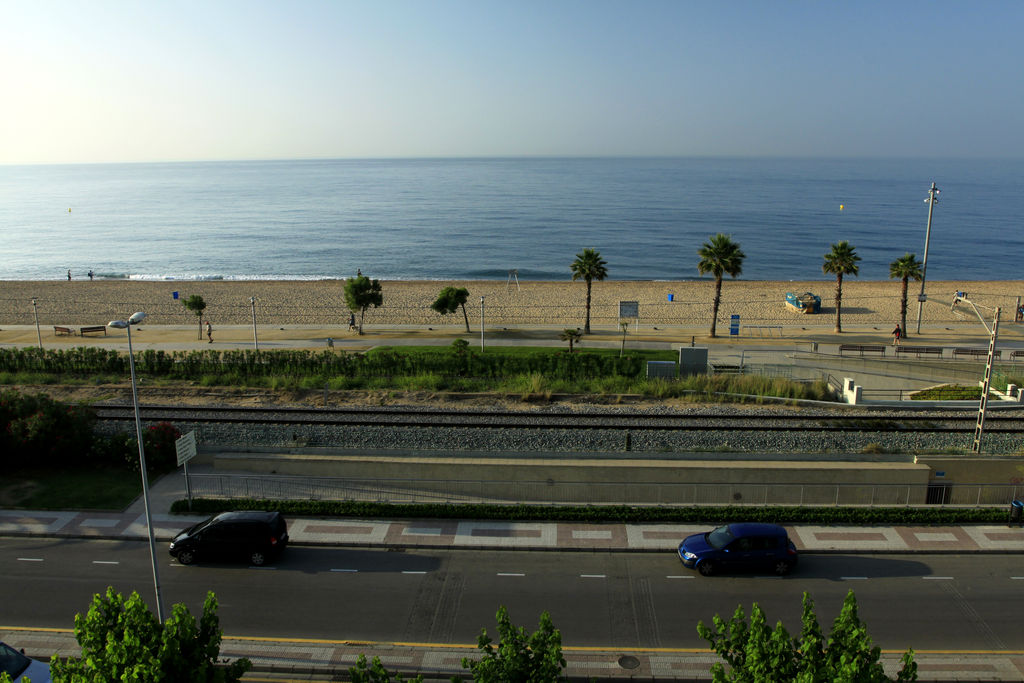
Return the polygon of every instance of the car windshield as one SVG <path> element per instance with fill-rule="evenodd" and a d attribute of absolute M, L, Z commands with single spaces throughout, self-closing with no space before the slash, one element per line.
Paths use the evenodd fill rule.
<path fill-rule="evenodd" d="M 728 526 L 722 526 L 706 534 L 706 542 L 712 547 L 716 549 L 721 549 L 727 546 L 734 538 L 733 534 L 729 530 Z"/>
<path fill-rule="evenodd" d="M 7 673 L 12 681 L 17 678 L 30 666 L 31 660 L 17 651 L 0 641 L 0 673 Z"/>

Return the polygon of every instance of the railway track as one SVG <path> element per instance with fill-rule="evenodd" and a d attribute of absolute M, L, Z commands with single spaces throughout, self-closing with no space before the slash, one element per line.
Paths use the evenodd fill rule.
<path fill-rule="evenodd" d="M 724 415 L 712 412 L 665 414 L 637 413 L 629 414 L 567 411 L 536 413 L 501 411 L 443 411 L 418 409 L 284 408 L 153 406 L 140 407 L 140 416 L 147 422 L 187 422 L 195 424 L 233 424 L 326 425 L 360 427 L 386 426 L 391 427 L 428 428 L 573 430 L 728 431 L 803 432 L 902 432 L 957 433 L 974 431 L 977 413 L 969 411 L 933 411 L 926 415 L 877 416 L 873 415 L 779 414 Z M 991 414 L 986 417 L 986 432 L 991 433 L 1024 433 L 1024 416 Z M 99 419 L 114 422 L 135 420 L 132 406 L 106 406 L 96 408 Z"/>

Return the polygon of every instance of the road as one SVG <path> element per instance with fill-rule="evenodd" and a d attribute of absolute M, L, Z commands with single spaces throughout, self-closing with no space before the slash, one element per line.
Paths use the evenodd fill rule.
<path fill-rule="evenodd" d="M 493 633 L 496 606 L 507 605 L 514 624 L 534 628 L 540 613 L 548 609 L 567 646 L 680 648 L 704 646 L 695 633 L 696 624 L 758 601 L 772 624 L 781 618 L 792 633 L 799 630 L 801 592 L 811 592 L 822 627 L 828 630 L 848 589 L 856 590 L 861 615 L 876 643 L 885 649 L 956 650 L 1024 649 L 1018 606 L 1024 597 L 1024 558 L 1018 555 L 805 555 L 796 574 L 785 578 L 751 575 L 705 578 L 684 569 L 671 554 L 582 552 L 432 551 L 398 552 L 388 550 L 291 547 L 277 565 L 266 569 L 227 565 L 177 566 L 160 543 L 158 559 L 165 608 L 182 601 L 197 615 L 207 590 L 218 594 L 222 629 L 229 635 L 472 644 L 483 626 Z M 86 612 L 91 596 L 111 585 L 123 592 L 137 590 L 149 602 L 153 595 L 148 548 L 146 543 L 4 537 L 0 543 L 0 623 L 7 626 L 71 628 L 75 612 Z"/>

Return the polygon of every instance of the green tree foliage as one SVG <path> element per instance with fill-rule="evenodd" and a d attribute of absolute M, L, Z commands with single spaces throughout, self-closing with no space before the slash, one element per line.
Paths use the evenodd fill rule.
<path fill-rule="evenodd" d="M 806 592 L 803 596 L 802 625 L 799 637 L 791 637 L 780 621 L 773 629 L 768 626 L 764 613 L 755 602 L 748 622 L 741 605 L 727 623 L 717 615 L 713 618 L 714 630 L 699 622 L 697 632 L 724 661 L 728 669 L 720 662 L 713 664 L 711 671 L 714 683 L 740 683 L 879 683 L 892 680 L 886 676 L 880 660 L 881 649 L 873 645 L 865 625 L 859 619 L 855 595 L 851 589 L 847 595 L 828 639 L 824 637 L 813 609 L 813 602 Z M 913 681 L 917 679 L 917 666 L 913 659 L 913 649 L 903 655 L 901 668 L 895 681 Z"/>
<path fill-rule="evenodd" d="M 857 264 L 861 259 L 855 252 L 855 248 L 846 241 L 841 241 L 831 245 L 831 250 L 824 255 L 823 273 L 835 275 L 837 280 L 835 296 L 836 317 L 835 328 L 835 333 L 841 333 L 841 311 L 842 283 L 844 275 L 856 275 L 860 272 Z"/>
<path fill-rule="evenodd" d="M 559 340 L 568 342 L 569 346 L 569 352 L 573 353 L 574 344 L 581 343 L 582 334 L 579 328 L 566 328 L 559 335 Z"/>
<path fill-rule="evenodd" d="M 699 256 L 698 270 L 701 275 L 711 273 L 715 278 L 715 291 L 713 301 L 710 337 L 716 337 L 716 327 L 721 298 L 721 290 L 723 277 L 726 273 L 735 279 L 742 271 L 742 265 L 745 255 L 737 243 L 733 242 L 730 236 L 721 233 L 717 233 L 697 251 Z"/>
<path fill-rule="evenodd" d="M 207 305 L 202 296 L 198 295 L 192 295 L 183 301 L 184 307 L 196 315 L 198 322 L 198 339 L 202 341 L 202 317 Z"/>
<path fill-rule="evenodd" d="M 571 264 L 572 280 L 584 279 L 586 286 L 586 314 L 584 330 L 585 335 L 591 333 L 590 321 L 591 317 L 592 280 L 603 281 L 608 274 L 606 261 L 601 258 L 600 253 L 591 248 L 584 248 L 582 252 L 576 255 L 575 261 Z"/>
<path fill-rule="evenodd" d="M 93 427 L 95 420 L 95 412 L 90 406 L 60 403 L 43 394 L 23 395 L 13 389 L 0 392 L 0 452 L 9 462 L 35 463 L 44 462 L 48 465 L 77 464 L 78 459 L 90 450 L 93 442 Z"/>
<path fill-rule="evenodd" d="M 374 657 L 372 661 L 368 666 L 365 656 L 360 653 L 355 666 L 349 668 L 351 683 L 402 683 L 407 680 L 411 683 L 420 683 L 424 680 L 422 674 L 410 679 L 404 679 L 400 674 L 387 671 L 378 657 Z"/>
<path fill-rule="evenodd" d="M 346 280 L 344 288 L 344 299 L 349 310 L 360 315 L 358 327 L 358 334 L 362 335 L 365 312 L 371 306 L 375 308 L 381 306 L 383 301 L 381 283 L 377 280 L 360 274 Z"/>
<path fill-rule="evenodd" d="M 468 317 L 465 306 L 469 295 L 468 289 L 464 288 L 449 287 L 442 288 L 437 298 L 430 306 L 433 310 L 443 315 L 454 313 L 461 307 L 464 317 L 466 332 L 470 332 Z"/>
<path fill-rule="evenodd" d="M 226 666 L 217 666 L 221 640 L 216 598 L 212 592 L 207 594 L 201 619 L 197 623 L 183 603 L 174 605 L 171 617 L 162 626 L 137 593 L 133 592 L 127 600 L 110 586 L 105 596 L 95 595 L 87 615 L 78 614 L 75 618 L 75 637 L 82 650 L 81 657 L 71 657 L 64 663 L 55 654 L 50 663 L 51 677 L 57 683 L 112 683 L 124 681 L 150 682 L 169 681 L 195 683 L 236 683 L 251 666 L 249 660 L 242 658 Z"/>
<path fill-rule="evenodd" d="M 496 647 L 484 628 L 478 638 L 478 648 L 483 654 L 483 659 L 476 661 L 466 658 L 461 659 L 463 668 L 471 670 L 474 683 L 551 683 L 560 679 L 567 662 L 562 655 L 561 632 L 553 626 L 549 613 L 545 612 L 541 615 L 537 631 L 529 635 L 524 627 L 512 626 L 506 607 L 500 606 L 496 614 L 499 641 Z"/>
<path fill-rule="evenodd" d="M 915 254 L 908 253 L 897 259 L 890 264 L 889 273 L 891 279 L 901 279 L 900 314 L 900 325 L 903 332 L 903 336 L 907 336 L 906 318 L 909 280 L 921 281 L 923 278 L 922 263 L 917 260 Z"/>

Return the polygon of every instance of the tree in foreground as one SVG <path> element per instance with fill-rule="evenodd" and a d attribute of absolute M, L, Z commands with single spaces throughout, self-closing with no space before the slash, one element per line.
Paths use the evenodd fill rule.
<path fill-rule="evenodd" d="M 712 338 L 716 337 L 716 326 L 721 297 L 721 292 L 723 276 L 727 274 L 734 278 L 741 274 L 743 261 L 745 256 L 738 244 L 732 241 L 731 237 L 722 233 L 717 233 L 697 251 L 700 258 L 698 265 L 698 270 L 701 275 L 711 273 L 715 278 L 715 291 L 713 301 L 710 334 Z"/>
<path fill-rule="evenodd" d="M 855 252 L 855 248 L 846 241 L 841 241 L 831 245 L 831 251 L 824 255 L 823 272 L 827 274 L 832 274 L 836 276 L 837 282 L 835 296 L 836 317 L 835 328 L 835 333 L 841 333 L 841 311 L 842 283 L 844 275 L 856 275 L 860 272 L 857 264 L 861 259 Z"/>
<path fill-rule="evenodd" d="M 584 334 L 591 334 L 591 328 L 590 324 L 592 284 L 593 280 L 603 281 L 607 276 L 607 264 L 596 250 L 589 248 L 584 248 L 582 252 L 576 255 L 576 260 L 571 264 L 572 280 L 584 279 L 586 286 L 586 312 Z"/>
<path fill-rule="evenodd" d="M 908 284 L 910 279 L 921 281 L 923 277 L 922 263 L 916 260 L 916 254 L 906 253 L 905 255 L 897 259 L 890 264 L 889 273 L 891 279 L 901 279 L 900 324 L 903 336 L 907 336 L 906 318 L 908 295 Z"/>
<path fill-rule="evenodd" d="M 561 632 L 554 628 L 548 611 L 541 614 L 537 631 L 529 635 L 525 628 L 512 626 L 506 607 L 500 606 L 496 614 L 499 642 L 496 648 L 484 628 L 478 638 L 478 647 L 483 653 L 483 658 L 477 661 L 462 658 L 462 667 L 471 671 L 474 683 L 507 683 L 512 682 L 535 683 L 551 683 L 560 679 L 567 662 L 562 655 Z"/>
<path fill-rule="evenodd" d="M 468 289 L 464 288 L 457 288 L 449 286 L 442 289 L 437 298 L 430 306 L 433 310 L 443 315 L 454 313 L 461 307 L 464 317 L 466 332 L 470 332 L 470 327 L 465 306 L 469 295 Z"/>
<path fill-rule="evenodd" d="M 344 290 L 344 297 L 347 306 L 352 313 L 359 313 L 358 334 L 362 335 L 365 312 L 369 307 L 379 307 L 383 302 L 380 280 L 372 279 L 360 274 L 355 277 L 346 279 Z"/>
<path fill-rule="evenodd" d="M 217 666 L 222 636 L 217 615 L 217 601 L 212 591 L 207 595 L 198 624 L 183 603 L 174 605 L 171 616 L 162 626 L 138 594 L 134 591 L 126 600 L 110 586 L 104 596 L 96 595 L 86 616 L 76 615 L 74 633 L 81 650 L 81 657 L 71 657 L 62 662 L 55 654 L 50 663 L 52 680 L 73 683 L 111 683 L 130 680 L 144 683 L 162 681 L 197 683 L 235 683 L 252 667 L 248 659 L 240 659 L 226 666 Z"/>
<path fill-rule="evenodd" d="M 579 328 L 566 328 L 559 335 L 559 339 L 562 341 L 568 342 L 569 346 L 569 353 L 573 353 L 574 345 L 575 344 L 581 343 L 582 334 Z"/>
<path fill-rule="evenodd" d="M 183 301 L 183 306 L 197 316 L 198 322 L 198 339 L 202 341 L 202 317 L 207 305 L 202 296 L 198 295 L 192 295 Z"/>
<path fill-rule="evenodd" d="M 697 627 L 698 633 L 728 665 L 728 669 L 720 662 L 713 664 L 711 671 L 714 683 L 734 682 L 739 683 L 880 683 L 886 681 L 913 681 L 917 679 L 917 666 L 913 658 L 913 650 L 908 650 L 902 657 L 902 666 L 895 679 L 888 678 L 880 661 L 881 649 L 873 645 L 866 627 L 859 619 L 855 594 L 850 590 L 834 623 L 829 638 L 825 639 L 813 610 L 813 602 L 806 591 L 803 596 L 802 625 L 800 637 L 791 637 L 780 621 L 772 630 L 768 625 L 764 613 L 755 602 L 752 607 L 749 623 L 740 605 L 728 623 L 715 615 L 713 630 L 700 622 Z"/>

